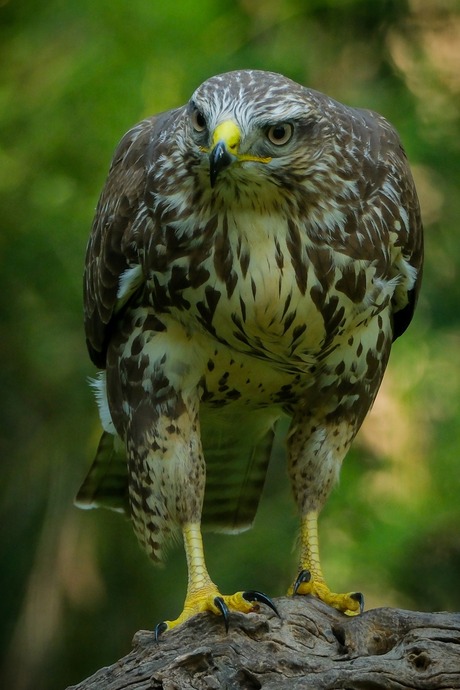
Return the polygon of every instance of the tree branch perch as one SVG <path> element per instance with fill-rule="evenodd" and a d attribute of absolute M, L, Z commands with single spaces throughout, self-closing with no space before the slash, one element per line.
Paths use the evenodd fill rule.
<path fill-rule="evenodd" d="M 227 635 L 221 619 L 211 614 L 196 616 L 182 626 L 166 634 L 156 643 L 153 632 L 141 631 L 134 636 L 132 652 L 111 666 L 99 670 L 91 677 L 67 690 L 217 690 L 271 690 L 290 689 L 329 690 L 343 688 L 347 690 L 407 690 L 460 689 L 460 613 L 427 613 L 385 608 L 369 610 L 360 616 L 349 618 L 314 599 L 305 597 L 282 597 L 275 601 L 281 615 L 280 619 L 266 609 L 258 613 L 247 615 L 232 612 L 229 631 Z"/>

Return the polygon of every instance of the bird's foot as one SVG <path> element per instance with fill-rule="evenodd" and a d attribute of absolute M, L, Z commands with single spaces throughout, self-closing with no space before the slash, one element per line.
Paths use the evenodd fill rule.
<path fill-rule="evenodd" d="M 222 595 L 213 584 L 212 585 L 188 595 L 185 602 L 183 610 L 179 617 L 171 621 L 164 621 L 156 626 L 155 631 L 155 636 L 157 640 L 161 634 L 176 627 L 198 613 L 209 611 L 222 616 L 226 630 L 228 631 L 229 623 L 229 615 L 231 611 L 236 611 L 244 613 L 255 612 L 259 610 L 259 602 L 269 606 L 279 617 L 279 614 L 272 600 L 266 595 L 261 592 L 253 590 L 238 592 L 232 595 Z"/>
<path fill-rule="evenodd" d="M 308 570 L 302 570 L 299 574 L 293 585 L 289 590 L 287 595 L 306 595 L 311 594 L 330 606 L 350 616 L 358 615 L 364 611 L 364 598 L 362 593 L 358 592 L 354 592 L 343 594 L 332 593 L 322 579 L 315 579 Z"/>

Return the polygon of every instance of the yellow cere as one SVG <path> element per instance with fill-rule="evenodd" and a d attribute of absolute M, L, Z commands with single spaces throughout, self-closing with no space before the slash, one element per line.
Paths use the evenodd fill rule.
<path fill-rule="evenodd" d="M 214 131 L 212 139 L 212 149 L 221 141 L 224 142 L 231 153 L 237 156 L 241 137 L 241 132 L 237 125 L 230 119 L 219 124 Z"/>
<path fill-rule="evenodd" d="M 226 120 L 218 125 L 214 131 L 212 138 L 211 151 L 219 142 L 223 142 L 230 153 L 240 162 L 249 161 L 264 163 L 268 163 L 273 159 L 270 157 L 261 157 L 248 154 L 240 154 L 238 150 L 241 139 L 241 133 L 239 128 L 233 120 Z M 202 148 L 203 152 L 209 152 L 209 149 Z"/>

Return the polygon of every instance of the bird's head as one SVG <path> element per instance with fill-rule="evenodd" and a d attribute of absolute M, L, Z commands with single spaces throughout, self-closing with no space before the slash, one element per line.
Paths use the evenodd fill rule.
<path fill-rule="evenodd" d="M 216 76 L 203 83 L 193 95 L 187 107 L 188 128 L 203 176 L 205 170 L 211 187 L 223 190 L 238 187 L 239 195 L 244 194 L 244 185 L 256 184 L 261 195 L 265 189 L 270 195 L 275 188 L 284 189 L 298 185 L 317 168 L 324 166 L 323 154 L 328 141 L 327 130 L 328 124 L 314 93 L 279 74 L 250 70 L 245 70 Z"/>

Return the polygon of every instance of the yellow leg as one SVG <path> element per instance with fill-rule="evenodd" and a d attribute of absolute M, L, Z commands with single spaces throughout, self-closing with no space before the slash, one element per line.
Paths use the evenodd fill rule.
<path fill-rule="evenodd" d="M 222 595 L 209 576 L 205 562 L 201 532 L 199 523 L 187 523 L 183 528 L 184 545 L 186 554 L 188 573 L 188 584 L 186 597 L 183 610 L 179 617 L 172 621 L 165 621 L 157 626 L 156 631 L 157 636 L 166 630 L 171 629 L 184 622 L 197 613 L 208 611 L 224 616 L 225 624 L 228 628 L 228 614 L 230 610 L 247 613 L 258 610 L 258 602 L 265 603 L 277 612 L 271 600 L 260 592 L 252 591 L 238 592 L 232 595 Z"/>
<path fill-rule="evenodd" d="M 303 518 L 301 524 L 301 547 L 299 575 L 294 584 L 289 590 L 287 594 L 312 594 L 327 604 L 349 615 L 356 615 L 363 609 L 363 598 L 360 593 L 354 592 L 343 594 L 332 593 L 325 582 L 321 569 L 319 552 L 318 523 L 318 511 L 309 511 Z"/>

